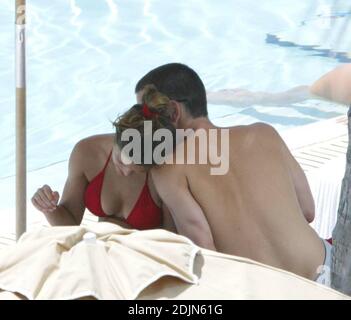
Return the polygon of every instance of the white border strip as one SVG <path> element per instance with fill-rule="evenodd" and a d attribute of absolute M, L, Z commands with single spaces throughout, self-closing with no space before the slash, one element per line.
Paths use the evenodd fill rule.
<path fill-rule="evenodd" d="M 26 79 L 25 58 L 25 38 L 26 40 L 25 33 L 25 25 L 17 25 L 16 23 L 16 87 L 19 88 L 25 88 L 26 86 Z"/>

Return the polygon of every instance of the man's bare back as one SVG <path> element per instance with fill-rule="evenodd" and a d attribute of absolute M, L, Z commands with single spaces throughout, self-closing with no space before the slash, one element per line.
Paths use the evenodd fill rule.
<path fill-rule="evenodd" d="M 171 211 L 179 232 L 199 243 L 206 237 L 207 231 L 204 220 L 208 223 L 212 239 L 217 250 L 224 253 L 246 257 L 276 267 L 281 268 L 311 279 L 315 279 L 318 266 L 323 264 L 325 252 L 323 243 L 316 233 L 308 224 L 314 218 L 314 208 L 313 199 L 305 175 L 277 133 L 272 127 L 261 123 L 248 126 L 231 127 L 229 135 L 229 172 L 224 175 L 210 175 L 210 164 L 180 165 L 165 165 L 153 171 L 156 186 L 163 200 Z M 201 221 L 200 212 L 205 219 Z M 191 197 L 196 201 L 191 201 Z"/>

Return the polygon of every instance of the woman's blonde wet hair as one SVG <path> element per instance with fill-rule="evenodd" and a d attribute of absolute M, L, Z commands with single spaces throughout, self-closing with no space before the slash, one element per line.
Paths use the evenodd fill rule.
<path fill-rule="evenodd" d="M 123 114 L 117 118 L 113 125 L 116 130 L 116 142 L 120 149 L 121 149 L 131 141 L 122 141 L 121 138 L 123 131 L 127 129 L 134 129 L 138 130 L 141 136 L 141 164 L 147 167 L 155 165 L 154 161 L 150 164 L 146 164 L 144 160 L 144 139 L 146 138 L 144 135 L 144 121 L 152 121 L 152 134 L 159 129 L 167 129 L 171 131 L 173 139 L 173 146 L 175 146 L 175 141 L 176 131 L 172 119 L 173 121 L 174 108 L 172 107 L 171 100 L 165 95 L 158 91 L 154 85 L 146 85 L 143 91 L 142 102 L 143 103 L 135 105 Z M 152 152 L 162 141 L 152 141 Z M 145 109 L 146 107 L 147 114 L 145 114 Z"/>

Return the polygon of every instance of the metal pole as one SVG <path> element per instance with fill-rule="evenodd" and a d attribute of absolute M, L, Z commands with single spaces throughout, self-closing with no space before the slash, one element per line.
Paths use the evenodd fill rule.
<path fill-rule="evenodd" d="M 26 85 L 25 54 L 25 24 L 26 4 L 26 0 L 16 0 L 16 58 L 16 238 L 18 239 L 26 230 Z"/>

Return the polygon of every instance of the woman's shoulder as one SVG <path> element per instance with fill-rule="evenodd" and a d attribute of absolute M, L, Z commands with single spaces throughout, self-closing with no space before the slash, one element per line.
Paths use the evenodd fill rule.
<path fill-rule="evenodd" d="M 113 145 L 114 134 L 98 134 L 100 135 L 95 135 L 84 138 L 78 141 L 75 145 L 73 150 L 79 153 L 80 154 L 88 155 L 104 152 L 109 152 Z"/>
<path fill-rule="evenodd" d="M 79 165 L 84 172 L 89 168 L 93 168 L 101 162 L 105 161 L 112 148 L 114 139 L 114 134 L 101 134 L 87 137 L 80 140 L 74 145 L 70 158 L 70 162 Z"/>

